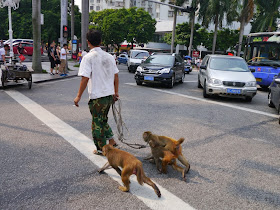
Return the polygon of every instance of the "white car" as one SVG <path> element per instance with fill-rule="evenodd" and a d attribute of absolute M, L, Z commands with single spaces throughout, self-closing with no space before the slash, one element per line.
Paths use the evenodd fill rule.
<path fill-rule="evenodd" d="M 144 60 L 148 57 L 149 57 L 149 52 L 145 50 L 130 50 L 129 55 L 128 61 L 127 63 L 128 67 L 128 71 L 131 72 L 135 72 L 137 68 L 141 63 Z"/>

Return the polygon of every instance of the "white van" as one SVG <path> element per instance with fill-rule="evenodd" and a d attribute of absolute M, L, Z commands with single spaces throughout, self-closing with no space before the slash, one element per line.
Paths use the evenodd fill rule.
<path fill-rule="evenodd" d="M 145 60 L 148 56 L 149 58 L 149 52 L 145 50 L 130 50 L 129 52 L 129 56 L 127 64 L 128 66 L 128 71 L 131 72 L 135 72 L 138 66 L 141 64 L 142 60 Z"/>

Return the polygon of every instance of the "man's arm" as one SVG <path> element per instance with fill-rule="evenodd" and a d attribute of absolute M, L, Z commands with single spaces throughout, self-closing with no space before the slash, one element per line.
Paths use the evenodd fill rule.
<path fill-rule="evenodd" d="M 87 85 L 89 78 L 85 77 L 82 77 L 80 84 L 80 87 L 77 95 L 75 99 L 74 98 L 74 103 L 78 108 L 79 106 L 79 104 L 78 104 L 84 91 L 87 86 Z"/>
<path fill-rule="evenodd" d="M 5 65 L 6 60 L 5 62 L 5 55 L 2 55 L 2 59 Z"/>
<path fill-rule="evenodd" d="M 117 101 L 119 97 L 118 91 L 119 87 L 119 80 L 118 73 L 116 73 L 114 77 L 114 87 L 115 91 L 114 100 Z"/>

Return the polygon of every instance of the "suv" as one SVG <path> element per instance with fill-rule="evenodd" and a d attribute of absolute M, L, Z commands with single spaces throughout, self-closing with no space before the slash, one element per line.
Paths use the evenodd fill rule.
<path fill-rule="evenodd" d="M 178 81 L 178 82 L 183 83 L 185 77 L 184 70 L 184 62 L 180 55 L 173 53 L 174 54 L 166 53 L 155 53 L 150 56 L 139 66 L 138 67 L 135 74 L 135 78 L 137 85 L 142 85 L 143 82 L 148 83 L 160 83 L 168 85 L 171 89 L 174 85 L 174 83 Z"/>
<path fill-rule="evenodd" d="M 127 63 L 128 67 L 128 71 L 131 72 L 135 72 L 137 68 L 141 63 L 144 60 L 149 56 L 149 52 L 144 50 L 130 50 L 129 54 L 129 58 Z"/>

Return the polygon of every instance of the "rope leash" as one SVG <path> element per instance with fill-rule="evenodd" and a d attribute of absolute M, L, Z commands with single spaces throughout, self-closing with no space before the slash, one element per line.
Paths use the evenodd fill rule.
<path fill-rule="evenodd" d="M 118 100 L 113 102 L 112 107 L 112 109 L 114 120 L 117 126 L 117 130 L 118 140 L 124 144 L 125 144 L 130 147 L 136 149 L 146 148 L 147 146 L 148 145 L 143 145 L 135 143 L 128 143 L 124 141 L 128 139 L 125 139 L 124 136 L 124 128 L 128 131 L 128 130 L 123 120 L 122 121 L 121 108 L 121 101 L 119 98 Z M 116 108 L 116 103 L 118 104 L 117 106 Z"/>

